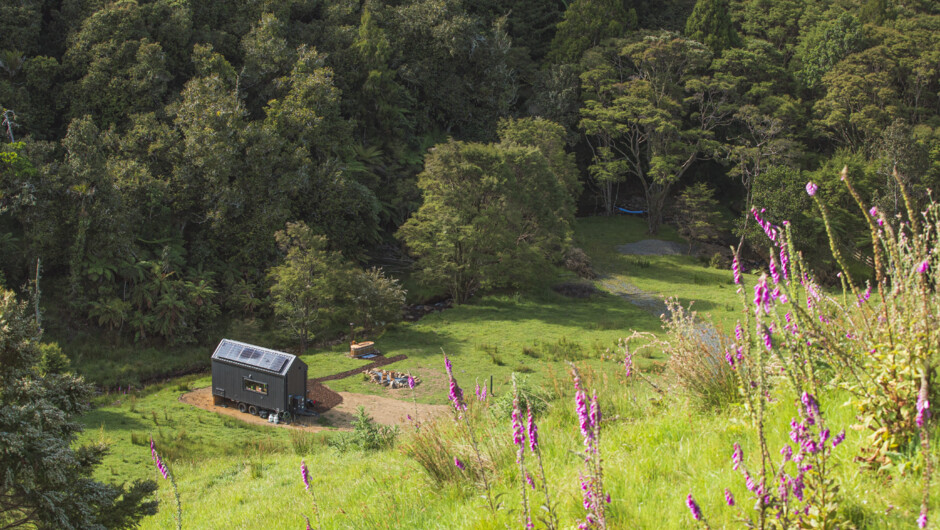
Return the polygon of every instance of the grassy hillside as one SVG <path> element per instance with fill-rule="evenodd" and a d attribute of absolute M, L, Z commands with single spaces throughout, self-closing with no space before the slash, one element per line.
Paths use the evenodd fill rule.
<path fill-rule="evenodd" d="M 658 318 L 620 297 L 603 293 L 588 299 L 566 298 L 546 288 L 537 292 L 476 297 L 471 303 L 391 328 L 377 342 L 388 355 L 407 354 L 409 359 L 391 365 L 394 370 L 412 371 L 424 379 L 415 396 L 422 402 L 445 403 L 447 390 L 441 351 L 453 360 L 455 377 L 470 395 L 475 382 L 494 380 L 498 402 L 508 394 L 512 372 L 552 398 L 539 420 L 548 481 L 563 527 L 571 527 L 582 512 L 579 483 L 581 445 L 565 358 L 579 362 L 587 384 L 598 391 L 605 418 L 602 444 L 611 520 L 617 528 L 686 528 L 692 522 L 683 500 L 691 491 L 714 528 L 736 525 L 739 508 L 750 514 L 753 501 L 729 463 L 733 443 L 741 443 L 750 466 L 757 465 L 753 451 L 757 444 L 739 408 L 718 414 L 700 411 L 670 387 L 668 375 L 658 375 L 665 360 L 661 351 L 639 360 L 639 365 L 669 391 L 661 397 L 636 377 L 626 382 L 619 359 L 601 360 L 604 352 L 632 330 L 661 333 Z M 186 528 L 303 528 L 303 514 L 313 517 L 312 499 L 301 484 L 299 465 L 305 459 L 324 528 L 518 528 L 519 472 L 513 461 L 509 420 L 503 415 L 480 410 L 473 414 L 480 437 L 495 448 L 490 477 L 504 507 L 493 516 L 481 503 L 479 487 L 465 474 L 438 484 L 404 448 L 417 442 L 410 428 L 404 428 L 396 448 L 374 452 L 340 451 L 327 445 L 334 433 L 298 434 L 286 429 L 252 426 L 180 403 L 177 397 L 186 390 L 210 384 L 207 376 L 189 376 L 136 393 L 101 396 L 100 406 L 86 416 L 84 441 L 106 441 L 113 449 L 99 470 L 99 478 L 116 481 L 155 477 L 160 485 L 161 510 L 143 528 L 165 528 L 173 526 L 174 503 L 169 483 L 156 474 L 147 448 L 150 433 L 177 478 Z M 641 221 L 624 218 L 580 220 L 575 243 L 587 251 L 601 275 L 616 277 L 648 292 L 679 296 L 725 325 L 733 321 L 740 303 L 731 286 L 731 272 L 701 267 L 693 257 L 680 256 L 638 258 L 617 254 L 616 245 L 646 238 Z M 843 486 L 845 511 L 860 527 L 907 528 L 916 516 L 920 492 L 916 478 L 893 471 L 880 475 L 863 472 L 846 455 L 854 455 L 862 436 L 849 428 L 846 442 L 838 449 L 836 477 Z M 312 377 L 343 371 L 357 365 L 338 348 L 306 354 Z M 439 437 L 447 460 L 457 455 L 466 461 L 473 456 L 459 428 L 447 419 Z M 783 398 L 774 405 L 777 422 L 770 427 L 770 447 L 779 447 L 786 439 L 794 406 Z M 408 390 L 389 391 L 352 377 L 327 383 L 334 390 L 375 393 L 411 400 Z M 825 413 L 834 432 L 853 423 L 852 411 L 842 405 L 846 396 L 827 396 Z M 723 489 L 728 486 L 738 499 L 737 508 L 724 507 Z"/>

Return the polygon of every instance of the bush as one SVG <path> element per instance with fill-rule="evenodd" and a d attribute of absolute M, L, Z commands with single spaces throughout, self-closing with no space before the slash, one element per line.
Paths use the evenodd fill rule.
<path fill-rule="evenodd" d="M 372 418 L 368 415 L 363 406 L 358 406 L 352 432 L 340 435 L 330 441 L 329 445 L 342 452 L 350 450 L 360 450 L 364 451 L 384 449 L 393 446 L 399 432 L 397 426 L 388 426 L 376 424 Z"/>
<path fill-rule="evenodd" d="M 570 247 L 565 254 L 564 265 L 566 269 L 577 274 L 579 277 L 587 279 L 595 279 L 597 276 L 592 267 L 590 259 L 582 249 L 577 247 Z"/>
<path fill-rule="evenodd" d="M 528 408 L 532 409 L 534 415 L 538 416 L 547 410 L 549 404 L 555 397 L 551 392 L 542 386 L 530 383 L 528 377 L 517 379 L 517 386 L 520 408 L 524 411 Z M 493 417 L 501 421 L 509 420 L 512 410 L 514 398 L 512 392 L 505 392 L 491 401 L 489 410 Z"/>
<path fill-rule="evenodd" d="M 676 384 L 702 408 L 719 408 L 738 400 L 738 386 L 732 370 L 725 360 L 725 352 L 730 341 L 712 325 L 696 318 L 696 313 L 682 307 L 675 298 L 666 301 L 668 310 L 663 318 L 668 337 L 665 343 L 665 352 L 669 355 L 668 365 L 676 380 Z"/>

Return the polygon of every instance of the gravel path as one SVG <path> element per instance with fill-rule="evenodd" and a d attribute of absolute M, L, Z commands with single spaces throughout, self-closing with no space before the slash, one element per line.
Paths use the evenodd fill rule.
<path fill-rule="evenodd" d="M 668 309 L 662 297 L 655 293 L 645 291 L 633 285 L 622 279 L 612 277 L 608 275 L 600 278 L 599 283 L 602 288 L 657 316 L 667 315 Z M 688 247 L 679 243 L 654 239 L 648 239 L 617 246 L 617 251 L 623 254 L 634 255 L 679 255 L 686 254 Z"/>
<path fill-rule="evenodd" d="M 633 285 L 621 279 L 615 278 L 609 276 L 605 276 L 599 279 L 599 284 L 605 290 L 624 299 L 633 304 L 657 316 L 665 315 L 668 311 L 666 304 L 660 296 L 654 293 L 644 291 Z"/>

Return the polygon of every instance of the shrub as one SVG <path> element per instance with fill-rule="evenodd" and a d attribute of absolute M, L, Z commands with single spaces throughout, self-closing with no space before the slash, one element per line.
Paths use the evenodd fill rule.
<path fill-rule="evenodd" d="M 592 267 L 590 259 L 582 249 L 577 247 L 571 247 L 565 252 L 564 264 L 565 268 L 582 278 L 589 279 L 595 279 L 597 276 Z"/>
<path fill-rule="evenodd" d="M 364 451 L 384 449 L 392 446 L 399 433 L 397 426 L 388 426 L 376 424 L 372 418 L 368 415 L 363 406 L 358 406 L 352 432 L 343 434 L 330 440 L 329 445 L 342 452 L 350 450 L 360 450 Z"/>
<path fill-rule="evenodd" d="M 676 380 L 676 384 L 698 404 L 704 408 L 718 408 L 738 400 L 738 385 L 733 373 L 725 359 L 726 346 L 730 342 L 712 325 L 697 318 L 696 313 L 681 306 L 675 298 L 666 301 L 668 309 L 663 318 L 668 337 L 665 343 L 666 352 L 669 358 L 668 365 Z"/>
<path fill-rule="evenodd" d="M 534 384 L 529 381 L 528 377 L 516 379 L 516 387 L 521 409 L 525 410 L 530 408 L 537 417 L 547 410 L 549 403 L 556 397 L 543 386 Z M 514 397 L 512 393 L 506 392 L 491 401 L 489 409 L 492 416 L 497 419 L 503 421 L 508 420 L 512 411 Z"/>

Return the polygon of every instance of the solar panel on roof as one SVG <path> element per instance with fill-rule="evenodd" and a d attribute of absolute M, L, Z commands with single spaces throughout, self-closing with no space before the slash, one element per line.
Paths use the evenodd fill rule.
<path fill-rule="evenodd" d="M 248 345 L 230 341 L 223 341 L 217 349 L 216 356 L 217 358 L 229 360 L 248 365 L 275 372 L 280 372 L 286 364 L 290 361 L 291 357 L 272 350 L 268 350 L 252 347 Z"/>

